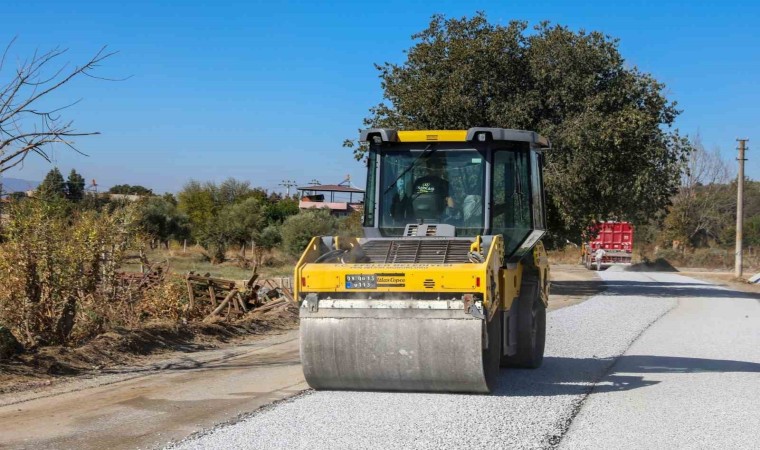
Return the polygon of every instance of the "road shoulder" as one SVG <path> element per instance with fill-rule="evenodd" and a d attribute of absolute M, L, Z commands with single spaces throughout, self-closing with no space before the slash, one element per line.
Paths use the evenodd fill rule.
<path fill-rule="evenodd" d="M 561 442 L 561 448 L 726 448 L 751 448 L 756 442 L 760 411 L 755 402 L 760 393 L 760 349 L 756 346 L 760 339 L 760 305 L 750 295 L 679 275 L 650 273 L 651 277 L 663 287 L 679 293 L 677 306 L 647 329 L 615 363 L 607 374 L 596 384 Z M 655 288 L 646 295 L 658 295 Z"/>
<path fill-rule="evenodd" d="M 41 389 L 8 393 L 0 396 L 0 441 L 9 446 L 33 443 L 35 447 L 128 448 L 162 445 L 225 422 L 237 420 L 240 416 L 307 390 L 298 360 L 297 329 L 278 335 L 241 341 L 218 349 L 166 354 L 145 360 L 136 365 L 107 368 L 97 376 L 75 377 L 69 382 L 46 386 Z M 549 310 L 565 308 L 584 301 L 603 291 L 603 283 L 596 273 L 579 266 L 552 266 L 553 284 Z M 49 418 L 43 432 L 36 430 L 32 424 L 41 415 Z M 126 419 L 133 425 L 124 429 L 120 424 Z"/>
<path fill-rule="evenodd" d="M 549 311 L 555 310 L 578 304 L 601 293 L 605 290 L 605 284 L 596 271 L 592 271 L 579 264 L 552 264 L 550 268 L 551 278 L 549 307 Z"/>
<path fill-rule="evenodd" d="M 254 410 L 278 400 L 297 394 L 306 388 L 299 365 L 297 330 L 273 337 L 260 342 L 241 345 L 219 352 L 202 352 L 172 360 L 168 366 L 152 370 L 128 372 L 125 377 L 114 382 L 29 400 L 0 407 L 0 439 L 2 445 L 14 448 L 139 448 L 152 447 L 182 438 L 221 422 L 230 420 L 247 411 Z M 36 427 L 40 417 L 45 417 L 46 427 Z"/>

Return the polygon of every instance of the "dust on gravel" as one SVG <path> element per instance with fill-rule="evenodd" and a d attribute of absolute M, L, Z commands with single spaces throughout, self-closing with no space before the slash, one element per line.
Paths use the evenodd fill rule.
<path fill-rule="evenodd" d="M 175 449 L 269 448 L 552 448 L 552 443 L 558 442 L 578 408 L 596 383 L 643 330 L 676 305 L 676 299 L 635 296 L 635 282 L 632 289 L 627 285 L 610 288 L 610 294 L 597 296 L 577 306 L 550 312 L 547 321 L 547 353 L 541 370 L 513 370 L 500 372 L 500 386 L 493 395 L 333 391 L 320 391 L 254 414 L 242 421 L 204 434 L 178 444 Z M 570 269 L 576 282 L 591 281 L 589 275 Z"/>
<path fill-rule="evenodd" d="M 0 361 L 0 394 L 42 388 L 82 376 L 96 376 L 105 370 L 127 365 L 132 366 L 150 363 L 152 359 L 171 351 L 192 352 L 211 349 L 296 328 L 298 324 L 298 307 L 291 303 L 263 313 L 254 311 L 239 319 L 231 322 L 220 320 L 209 323 L 186 323 L 153 322 L 140 329 L 116 328 L 98 336 L 78 347 L 56 346 L 44 347 L 18 355 L 8 360 Z"/>

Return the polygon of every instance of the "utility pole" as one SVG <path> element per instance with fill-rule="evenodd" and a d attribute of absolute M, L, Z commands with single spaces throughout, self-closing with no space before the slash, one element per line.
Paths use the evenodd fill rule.
<path fill-rule="evenodd" d="M 290 197 L 290 189 L 297 186 L 297 183 L 293 180 L 282 180 L 282 182 L 278 184 L 280 185 L 278 186 L 282 186 L 286 188 L 286 192 L 287 197 Z"/>
<path fill-rule="evenodd" d="M 739 164 L 737 182 L 737 209 L 736 232 L 735 267 L 735 276 L 738 278 L 742 277 L 743 269 L 743 255 L 742 251 L 743 243 L 743 199 L 744 177 L 744 169 L 746 145 L 749 139 L 736 139 L 739 143 L 738 150 L 738 157 L 737 159 Z"/>

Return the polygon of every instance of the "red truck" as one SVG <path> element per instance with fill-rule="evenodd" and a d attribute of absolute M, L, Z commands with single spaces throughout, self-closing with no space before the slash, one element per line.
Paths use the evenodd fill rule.
<path fill-rule="evenodd" d="M 589 270 L 593 269 L 600 270 L 604 267 L 608 267 L 612 265 L 630 265 L 632 261 L 633 238 L 634 230 L 632 224 L 628 222 L 605 221 L 594 224 L 589 230 L 589 234 L 592 238 L 582 246 L 582 262 Z"/>

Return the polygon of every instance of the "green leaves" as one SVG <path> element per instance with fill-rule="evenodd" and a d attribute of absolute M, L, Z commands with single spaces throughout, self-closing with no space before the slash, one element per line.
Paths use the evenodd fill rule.
<path fill-rule="evenodd" d="M 52 168 L 47 174 L 36 190 L 38 198 L 49 201 L 66 198 L 66 184 L 62 175 L 58 168 Z"/>
<path fill-rule="evenodd" d="M 75 202 L 79 202 L 84 198 L 85 192 L 85 179 L 76 170 L 72 169 L 67 179 L 66 186 L 66 198 L 71 201 Z"/>
<path fill-rule="evenodd" d="M 192 238 L 210 252 L 214 262 L 223 262 L 228 247 L 235 245 L 242 251 L 253 242 L 257 249 L 257 259 L 261 260 L 262 251 L 268 251 L 279 242 L 280 237 L 270 230 L 265 233 L 267 227 L 278 226 L 288 217 L 298 213 L 298 201 L 293 198 L 285 198 L 275 193 L 269 193 L 261 188 L 252 188 L 249 182 L 230 178 L 219 184 L 211 182 L 202 183 L 195 181 L 188 182 L 178 194 L 178 209 L 189 217 Z"/>
<path fill-rule="evenodd" d="M 112 194 L 134 195 L 145 196 L 149 196 L 153 195 L 153 190 L 140 185 L 120 184 L 122 185 L 115 185 L 110 188 L 108 192 Z"/>
<path fill-rule="evenodd" d="M 174 203 L 169 198 L 153 196 L 141 201 L 139 205 L 139 228 L 153 238 L 165 243 L 172 239 L 180 241 L 188 237 L 190 224 L 187 216 L 179 211 Z"/>
<path fill-rule="evenodd" d="M 665 86 L 649 75 L 627 65 L 619 52 L 617 40 L 598 32 L 573 31 L 566 27 L 545 22 L 529 30 L 526 22 L 513 21 L 506 25 L 492 25 L 482 12 L 473 17 L 448 19 L 440 15 L 433 16 L 428 28 L 414 35 L 415 44 L 407 51 L 407 60 L 401 64 L 386 63 L 377 65 L 385 100 L 371 109 L 363 125 L 404 129 L 464 129 L 477 126 L 486 126 L 534 130 L 550 138 L 554 148 L 546 156 L 546 183 L 552 229 L 576 238 L 591 220 L 616 218 L 644 222 L 667 206 L 678 185 L 682 168 L 691 147 L 688 141 L 670 128 L 680 111 L 664 94 Z M 367 149 L 345 142 L 360 160 Z"/>
<path fill-rule="evenodd" d="M 299 257 L 312 238 L 316 236 L 331 235 L 338 226 L 338 220 L 327 210 L 309 210 L 290 217 L 286 219 L 281 228 L 281 232 L 283 248 L 287 253 L 294 257 Z"/>

